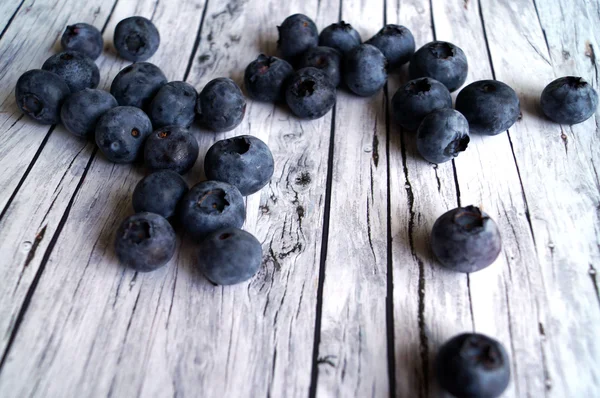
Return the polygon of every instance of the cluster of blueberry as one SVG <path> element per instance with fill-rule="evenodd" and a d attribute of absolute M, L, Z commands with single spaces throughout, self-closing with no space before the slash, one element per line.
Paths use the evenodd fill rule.
<path fill-rule="evenodd" d="M 209 82 L 199 94 L 191 84 L 180 81 L 168 82 L 163 72 L 156 66 L 145 61 L 157 51 L 160 43 L 160 34 L 152 22 L 142 17 L 130 17 L 118 23 L 114 33 L 114 46 L 121 57 L 134 62 L 119 72 L 111 84 L 110 93 L 98 89 L 99 71 L 94 61 L 102 52 L 103 40 L 97 28 L 87 24 L 76 24 L 67 27 L 61 39 L 64 51 L 49 58 L 40 70 L 28 70 L 19 79 L 16 86 L 16 102 L 24 113 L 43 124 L 63 123 L 68 131 L 79 137 L 94 137 L 98 147 L 108 160 L 118 163 L 132 163 L 142 158 L 149 173 L 136 185 L 132 200 L 136 214 L 123 221 L 116 235 L 115 250 L 120 262 L 139 271 L 152 271 L 166 264 L 175 253 L 176 237 L 170 222 L 177 220 L 188 234 L 198 242 L 198 266 L 213 284 L 227 285 L 245 281 L 256 273 L 262 261 L 261 243 L 252 235 L 240 229 L 245 221 L 246 213 L 243 197 L 257 192 L 269 182 L 274 170 L 273 157 L 267 145 L 256 137 L 247 135 L 219 141 L 208 150 L 204 159 L 204 168 L 208 180 L 189 188 L 181 176 L 193 167 L 199 155 L 197 139 L 188 130 L 196 118 L 208 129 L 218 132 L 230 131 L 240 124 L 245 114 L 246 100 L 239 87 L 230 79 L 218 78 Z"/>

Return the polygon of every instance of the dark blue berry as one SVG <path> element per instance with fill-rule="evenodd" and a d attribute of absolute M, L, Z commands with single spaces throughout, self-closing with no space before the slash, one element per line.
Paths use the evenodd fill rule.
<path fill-rule="evenodd" d="M 324 46 L 336 49 L 337 50 L 344 54 L 362 43 L 360 35 L 350 24 L 341 21 L 338 23 L 334 23 L 323 29 L 319 36 L 319 46 Z"/>
<path fill-rule="evenodd" d="M 98 86 L 100 77 L 98 67 L 92 59 L 84 54 L 76 51 L 66 51 L 54 55 L 47 59 L 43 64 L 42 69 L 55 73 L 62 78 L 73 93 L 87 88 L 95 88 Z"/>
<path fill-rule="evenodd" d="M 148 114 L 155 128 L 171 125 L 177 125 L 189 128 L 195 117 L 195 109 L 197 98 L 197 93 L 194 87 L 187 83 L 182 81 L 174 81 L 166 84 L 160 88 L 150 105 Z"/>
<path fill-rule="evenodd" d="M 319 69 L 329 76 L 330 80 L 335 87 L 339 86 L 341 79 L 341 63 L 342 55 L 336 50 L 329 47 L 315 47 L 308 50 L 302 55 L 298 64 L 299 68 L 312 67 Z"/>
<path fill-rule="evenodd" d="M 475 272 L 487 267 L 495 261 L 501 250 L 501 238 L 499 230 L 495 222 L 485 213 L 475 206 L 469 206 L 456 208 L 445 213 L 436 220 L 431 233 L 431 247 L 436 257 L 443 266 L 454 271 L 467 273 Z"/>
<path fill-rule="evenodd" d="M 557 123 L 569 125 L 580 123 L 588 119 L 595 113 L 598 106 L 598 94 L 590 84 L 580 77 L 569 76 L 559 78 L 550 83 L 543 91 L 541 97 L 541 106 L 544 113 L 547 117 Z"/>
<path fill-rule="evenodd" d="M 386 58 L 379 49 L 369 44 L 362 44 L 352 49 L 344 56 L 343 73 L 343 80 L 351 91 L 360 96 L 371 96 L 377 93 L 385 84 L 387 80 L 386 62 Z"/>
<path fill-rule="evenodd" d="M 421 77 L 430 77 L 441 82 L 452 92 L 456 90 L 465 82 L 468 72 L 468 66 L 467 59 L 463 51 L 458 47 L 451 43 L 439 41 L 434 41 L 425 45 L 415 52 L 410 61 L 409 70 L 410 78 L 415 79 Z"/>
<path fill-rule="evenodd" d="M 194 239 L 201 240 L 211 233 L 226 228 L 234 227 L 240 229 L 245 220 L 246 214 L 245 205 L 242 195 L 236 187 L 230 184 L 223 182 L 209 180 L 201 182 L 192 187 L 180 202 L 178 214 L 179 220 L 185 231 L 191 235 Z"/>
<path fill-rule="evenodd" d="M 392 99 L 392 106 L 394 118 L 405 130 L 416 131 L 424 118 L 433 111 L 439 109 L 452 107 L 452 101 L 451 94 L 445 86 L 436 80 L 429 78 L 421 78 L 410 81 L 398 89 Z"/>
<path fill-rule="evenodd" d="M 183 175 L 192 168 L 198 158 L 199 148 L 196 138 L 184 127 L 180 126 L 166 126 L 156 130 L 150 135 L 146 141 L 144 151 L 144 158 L 146 167 L 151 171 L 162 170 L 171 170 Z"/>
<path fill-rule="evenodd" d="M 209 281 L 216 285 L 232 285 L 246 281 L 253 277 L 259 269 L 262 262 L 262 248 L 260 243 L 252 234 L 237 228 L 225 228 L 211 234 L 201 242 L 197 250 L 197 265 L 200 270 Z"/>
<path fill-rule="evenodd" d="M 389 24 L 384 27 L 374 36 L 366 42 L 378 48 L 387 59 L 389 69 L 395 69 L 407 63 L 415 51 L 415 43 L 414 38 L 410 30 L 403 26 L 399 25 Z"/>
<path fill-rule="evenodd" d="M 101 151 L 109 161 L 120 163 L 130 163 L 139 159 L 142 152 L 142 148 L 145 140 L 152 131 L 152 126 L 150 121 L 146 114 L 138 108 L 125 106 L 118 106 L 107 111 L 97 121 L 95 132 L 95 137 L 96 143 Z"/>
<path fill-rule="evenodd" d="M 114 37 L 114 44 L 117 51 L 120 56 L 125 59 L 134 62 L 148 60 L 157 50 L 160 43 L 160 36 L 158 31 L 154 24 L 149 20 L 140 16 L 133 16 L 120 21 L 115 28 Z"/>
<path fill-rule="evenodd" d="M 115 251 L 120 262 L 125 265 L 130 267 L 139 272 L 147 272 L 155 270 L 165 265 L 172 257 L 175 251 L 176 245 L 176 235 L 168 221 L 163 217 L 157 214 L 145 212 L 133 215 L 124 220 L 117 231 L 115 239 Z"/>
<path fill-rule="evenodd" d="M 71 92 L 62 78 L 51 72 L 37 69 L 28 71 L 19 77 L 15 90 L 16 103 L 21 111 L 41 124 L 55 124 L 60 122 L 60 110 L 63 103 Z"/>
<path fill-rule="evenodd" d="M 188 185 L 179 174 L 170 170 L 161 170 L 148 175 L 138 182 L 133 192 L 132 199 L 132 204 L 136 213 L 143 212 L 150 212 L 169 218 L 175 215 L 178 203 L 188 191 Z"/>
<path fill-rule="evenodd" d="M 87 89 L 87 88 L 70 95 L 63 104 L 61 110 L 61 119 L 68 131 L 77 136 L 84 137 L 94 134 L 96 124 L 101 115 L 109 110 L 118 106 L 116 99 L 109 93 L 105 91 L 97 89 Z"/>
<path fill-rule="evenodd" d="M 470 132 L 475 134 L 492 135 L 496 135 L 505 131 L 513 125 L 518 120 L 520 113 L 520 103 L 516 93 L 511 87 L 499 81 L 491 80 L 484 80 L 471 83 L 460 91 L 456 99 L 456 103 L 455 108 L 465 116 L 469 123 Z"/>
<path fill-rule="evenodd" d="M 286 18 L 278 29 L 279 35 L 278 48 L 283 58 L 289 61 L 293 64 L 307 49 L 318 46 L 319 36 L 316 25 L 308 16 L 301 14 L 295 14 Z"/>
<path fill-rule="evenodd" d="M 209 82 L 200 93 L 197 104 L 197 111 L 204 126 L 214 131 L 219 132 L 230 131 L 239 125 L 242 121 L 244 117 L 246 108 L 246 101 L 239 87 L 230 78 L 218 78 Z"/>
<path fill-rule="evenodd" d="M 61 38 L 61 42 L 62 48 L 66 51 L 77 51 L 82 53 L 94 60 L 99 57 L 103 49 L 103 40 L 101 32 L 95 27 L 86 23 L 78 23 L 76 24 L 67 26 Z"/>
<path fill-rule="evenodd" d="M 305 119 L 316 119 L 321 117 L 331 110 L 336 101 L 336 90 L 328 75 L 318 69 L 309 67 L 298 70 L 291 79 L 286 90 L 286 102 L 294 114 L 300 118 Z"/>
<path fill-rule="evenodd" d="M 419 127 L 417 137 L 417 148 L 419 152 L 424 159 L 432 163 L 442 163 L 451 160 L 466 149 L 470 140 L 469 133 L 469 126 L 467 121 L 462 114 L 452 109 L 445 108 L 436 110 L 425 117 Z"/>
<path fill-rule="evenodd" d="M 120 105 L 125 106 L 133 106 L 147 110 L 152 100 L 161 87 L 167 83 L 167 79 L 162 71 L 154 64 L 144 62 L 140 62 L 128 66 L 119 72 L 115 77 L 111 85 L 110 91 Z"/>
<path fill-rule="evenodd" d="M 245 71 L 244 80 L 244 84 L 247 92 L 250 98 L 261 101 L 270 102 L 277 102 L 283 100 L 284 96 L 285 83 L 294 71 L 293 67 L 285 60 L 260 54 L 257 58 L 248 65 Z"/>
<path fill-rule="evenodd" d="M 245 135 L 219 141 L 211 146 L 206 155 L 204 162 L 205 173 L 208 179 L 227 182 L 237 187 L 242 195 L 246 196 L 257 192 L 267 184 L 273 175 L 274 163 L 271 151 L 265 143 L 256 137 L 248 135 Z"/>
<path fill-rule="evenodd" d="M 454 396 L 470 398 L 497 398 L 505 391 L 510 381 L 510 364 L 508 355 L 502 344 L 496 340 L 485 335 L 474 333 L 464 333 L 450 339 L 441 346 L 436 359 L 436 370 L 438 382 L 442 388 Z"/>

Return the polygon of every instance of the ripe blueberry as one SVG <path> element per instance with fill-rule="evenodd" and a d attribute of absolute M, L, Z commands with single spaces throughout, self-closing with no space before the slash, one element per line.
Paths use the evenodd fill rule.
<path fill-rule="evenodd" d="M 60 122 L 60 110 L 63 103 L 70 93 L 70 91 L 63 79 L 54 73 L 37 69 L 28 71 L 19 77 L 15 90 L 16 103 L 21 111 L 41 124 L 55 124 Z"/>
<path fill-rule="evenodd" d="M 470 140 L 469 133 L 469 126 L 467 121 L 462 114 L 452 109 L 446 108 L 442 109 L 437 109 L 425 117 L 419 127 L 417 135 L 417 148 L 422 157 L 426 160 L 432 163 L 442 163 L 451 160 L 466 149 Z"/>
<path fill-rule="evenodd" d="M 244 118 L 246 107 L 246 101 L 239 87 L 230 78 L 218 78 L 209 82 L 201 92 L 198 98 L 196 111 L 199 115 L 204 126 L 216 132 L 223 132 L 232 130 L 240 124 Z"/>
<path fill-rule="evenodd" d="M 415 79 L 421 77 L 430 77 L 439 81 L 447 87 L 450 92 L 457 90 L 465 81 L 468 73 L 468 65 L 466 57 L 463 50 L 451 43 L 439 41 L 434 41 L 425 45 L 415 52 L 410 61 L 409 70 L 410 79 Z"/>
<path fill-rule="evenodd" d="M 261 54 L 245 68 L 244 83 L 247 92 L 250 98 L 260 101 L 271 102 L 277 102 L 283 100 L 283 96 L 286 80 L 293 74 L 294 70 L 292 66 L 285 60 L 275 57 L 268 56 Z"/>
<path fill-rule="evenodd" d="M 273 175 L 274 163 L 271 151 L 265 143 L 256 137 L 248 135 L 245 135 L 219 141 L 212 145 L 205 156 L 204 165 L 205 172 L 208 179 L 227 182 L 237 187 L 242 195 L 246 196 L 257 192 L 267 184 Z"/>
<path fill-rule="evenodd" d="M 298 70 L 291 79 L 286 90 L 286 102 L 294 114 L 299 117 L 305 119 L 316 119 L 321 117 L 327 113 L 334 105 L 336 101 L 336 91 L 335 87 L 327 75 L 319 69 L 309 67 Z"/>
<path fill-rule="evenodd" d="M 77 136 L 83 137 L 88 136 L 94 133 L 97 122 L 101 115 L 107 111 L 118 106 L 116 99 L 109 93 L 105 91 L 97 89 L 87 89 L 87 88 L 70 95 L 63 104 L 61 110 L 61 119 L 68 131 Z"/>
<path fill-rule="evenodd" d="M 392 106 L 393 114 L 396 120 L 405 130 L 416 131 L 424 118 L 433 111 L 439 109 L 452 107 L 452 99 L 450 93 L 446 87 L 436 80 L 429 78 L 421 78 L 410 81 L 398 89 L 392 99 Z"/>
<path fill-rule="evenodd" d="M 199 148 L 196 138 L 185 128 L 180 126 L 166 126 L 156 130 L 150 135 L 146 141 L 144 151 L 144 158 L 146 167 L 151 171 L 162 170 L 171 170 L 183 175 L 192 168 L 198 158 Z"/>
<path fill-rule="evenodd" d="M 178 203 L 188 191 L 188 185 L 179 174 L 170 170 L 160 170 L 146 176 L 138 182 L 133 192 L 132 199 L 132 204 L 136 213 L 147 212 L 158 214 L 167 219 L 175 215 Z"/>
<path fill-rule="evenodd" d="M 342 58 L 341 53 L 334 49 L 329 47 L 315 47 L 308 50 L 302 55 L 298 64 L 299 68 L 312 67 L 319 69 L 325 73 L 335 87 L 339 86 L 341 79 L 341 60 Z"/>
<path fill-rule="evenodd" d="M 415 51 L 415 43 L 414 38 L 410 30 L 403 26 L 399 25 L 390 24 L 385 26 L 374 36 L 366 42 L 378 48 L 386 58 L 388 63 L 388 67 L 390 70 L 398 68 L 408 62 Z"/>
<path fill-rule="evenodd" d="M 319 36 L 319 46 L 324 46 L 336 49 L 337 50 L 344 54 L 362 43 L 360 35 L 350 24 L 341 21 L 338 23 L 334 23 L 323 29 Z"/>
<path fill-rule="evenodd" d="M 345 54 L 343 64 L 343 79 L 352 92 L 360 96 L 371 96 L 378 92 L 385 84 L 387 80 L 387 75 L 386 66 L 387 62 L 385 57 L 379 49 L 369 44 L 362 44 L 354 48 Z"/>
<path fill-rule="evenodd" d="M 145 62 L 139 62 L 128 66 L 119 72 L 115 77 L 111 85 L 110 91 L 120 105 L 125 106 L 134 106 L 146 110 L 149 106 L 153 98 L 163 85 L 167 84 L 167 79 L 162 71 L 156 65 Z"/>
<path fill-rule="evenodd" d="M 318 45 L 319 37 L 318 31 L 316 25 L 308 16 L 301 14 L 295 14 L 286 18 L 278 29 L 279 35 L 278 48 L 283 58 L 293 63 L 307 50 Z"/>
<path fill-rule="evenodd" d="M 96 88 L 99 83 L 100 76 L 98 67 L 93 60 L 84 54 L 76 51 L 66 51 L 54 55 L 47 59 L 43 64 L 42 69 L 52 72 L 63 78 L 72 93 L 88 88 Z"/>
<path fill-rule="evenodd" d="M 105 156 L 109 160 L 116 163 L 130 163 L 139 159 L 142 152 L 142 148 L 145 140 L 152 131 L 152 126 L 150 121 L 146 114 L 138 108 L 127 106 L 118 106 L 107 111 L 98 119 L 95 130 L 95 140 L 100 150 Z"/>
<path fill-rule="evenodd" d="M 499 230 L 495 222 L 485 213 L 475 206 L 469 206 L 456 208 L 445 213 L 435 221 L 431 234 L 431 247 L 436 257 L 443 266 L 455 271 L 468 273 L 475 272 L 487 267 L 495 261 L 501 250 L 501 238 Z"/>
<path fill-rule="evenodd" d="M 117 51 L 120 56 L 125 59 L 133 62 L 144 61 L 151 57 L 158 49 L 160 42 L 160 36 L 158 31 L 154 24 L 149 20 L 140 16 L 133 16 L 120 21 L 115 28 L 114 37 L 114 44 Z"/>
<path fill-rule="evenodd" d="M 100 31 L 95 27 L 86 23 L 79 23 L 67 26 L 61 38 L 61 44 L 64 51 L 79 51 L 94 60 L 98 58 L 102 51 L 103 47 L 103 39 Z"/>
<path fill-rule="evenodd" d="M 556 123 L 572 125 L 583 122 L 589 118 L 595 113 L 598 106 L 598 94 L 590 84 L 580 77 L 568 76 L 559 78 L 547 85 L 543 91 L 541 97 L 541 106 L 545 115 Z"/>
<path fill-rule="evenodd" d="M 174 81 L 166 84 L 160 88 L 150 104 L 148 115 L 152 122 L 154 128 L 157 128 L 170 125 L 177 125 L 189 128 L 195 117 L 195 109 L 197 98 L 197 93 L 194 87 L 187 83 L 182 81 Z"/>

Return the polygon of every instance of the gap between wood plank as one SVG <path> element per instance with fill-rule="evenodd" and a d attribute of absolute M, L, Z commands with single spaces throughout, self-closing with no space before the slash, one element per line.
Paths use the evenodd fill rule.
<path fill-rule="evenodd" d="M 18 7 L 17 8 L 8 21 L 6 25 L 0 34 L 0 42 L 8 29 L 14 19 L 20 10 L 25 1 L 26 0 L 22 0 Z"/>
<path fill-rule="evenodd" d="M 209 0 L 206 0 L 204 9 L 201 18 L 195 41 L 193 47 L 192 52 L 189 59 L 183 79 L 183 81 L 187 81 L 193 62 L 195 56 L 201 40 L 201 34 L 205 19 L 206 14 L 208 7 Z"/>

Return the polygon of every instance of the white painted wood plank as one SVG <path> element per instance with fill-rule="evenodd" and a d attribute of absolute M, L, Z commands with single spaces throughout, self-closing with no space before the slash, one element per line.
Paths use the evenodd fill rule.
<path fill-rule="evenodd" d="M 0 5 L 0 35 L 8 27 L 13 17 L 24 3 L 24 0 L 4 0 Z"/>
<path fill-rule="evenodd" d="M 387 171 L 385 109 L 385 97 L 382 91 L 370 98 L 357 97 L 342 89 L 338 93 L 336 109 L 328 248 L 325 264 L 320 341 L 318 352 L 319 361 L 317 385 L 317 395 L 325 397 L 376 397 L 389 395 L 389 386 L 386 320 L 387 264 Z M 341 18 L 355 26 L 365 41 L 383 26 L 383 2 L 369 3 L 347 0 L 342 2 Z"/>
<path fill-rule="evenodd" d="M 98 394 L 106 395 L 112 384 L 113 373 L 101 371 L 118 362 L 119 333 L 125 333 L 128 322 L 99 310 L 105 303 L 119 314 L 131 314 L 134 301 L 115 301 L 115 296 L 139 293 L 139 287 L 131 292 L 135 284 L 126 284 L 135 277 L 133 273 L 127 274 L 117 265 L 112 250 L 112 232 L 119 221 L 131 212 L 129 192 L 141 177 L 140 170 L 127 165 L 111 165 L 98 154 L 77 197 L 84 207 L 73 208 L 61 239 L 45 265 L 45 273 L 29 309 L 31 316 L 25 319 L 0 374 L 0 395 L 75 395 L 75 391 L 86 396 Z M 46 234 L 26 270 L 29 281 L 24 276 L 17 290 L 15 282 L 8 286 L 18 293 L 14 298 L 3 294 L 1 308 L 8 308 L 16 315 L 31 279 L 42 263 L 42 257 L 79 179 L 82 170 L 92 149 L 88 147 L 78 155 L 85 143 L 66 145 L 73 139 L 59 126 L 41 153 L 39 159 L 5 217 L 17 223 L 22 230 L 11 228 L 2 246 L 3 250 L 15 251 L 21 244 L 21 235 L 34 237 L 35 229 L 47 225 Z M 168 77 L 182 79 L 181 54 L 191 54 L 196 35 L 186 35 L 183 41 L 177 26 L 198 26 L 201 18 L 203 2 L 187 2 L 176 5 L 159 4 L 154 20 L 161 32 L 162 47 L 152 60 L 162 67 Z M 110 43 L 115 24 L 120 20 L 131 15 L 152 16 L 157 3 L 153 2 L 123 2 L 118 5 L 108 27 L 104 40 Z M 106 53 L 100 61 L 102 86 L 107 87 L 116 73 L 128 63 Z M 6 277 L 21 272 L 22 267 L 2 263 Z M 73 165 L 61 164 L 48 168 L 56 159 L 57 154 L 64 154 L 65 159 L 71 158 Z M 97 336 L 106 343 L 102 351 L 95 351 L 93 343 L 85 345 Z M 30 226 L 17 221 L 32 208 L 37 209 L 29 218 Z M 99 316 L 111 325 L 105 329 L 98 329 Z M 98 275 L 114 275 L 114 286 Z M 19 377 L 27 369 L 35 378 L 26 379 Z M 47 172 L 55 172 L 64 179 L 48 178 Z M 53 192 L 54 205 L 49 205 L 48 192 Z M 163 281 L 158 279 L 156 292 L 160 292 Z M 77 332 L 74 325 L 85 325 Z M 112 297 L 106 295 L 114 287 Z M 106 347 L 114 343 L 117 348 Z M 26 256 L 21 255 L 21 264 Z"/>
<path fill-rule="evenodd" d="M 598 390 L 599 378 L 596 370 L 600 355 L 595 331 L 600 323 L 597 288 L 589 276 L 590 265 L 599 263 L 597 206 L 599 201 L 598 182 L 594 168 L 598 158 L 598 136 L 597 116 L 573 128 L 557 125 L 542 117 L 538 109 L 539 96 L 545 85 L 570 68 L 560 60 L 555 71 L 551 63 L 562 57 L 562 50 L 568 51 L 573 59 L 572 72 L 578 72 L 589 80 L 593 79 L 583 43 L 594 40 L 593 29 L 599 25 L 595 15 L 593 24 L 586 23 L 584 18 L 573 16 L 582 9 L 571 3 L 563 5 L 564 22 L 544 26 L 547 36 L 553 37 L 552 45 L 557 48 L 549 55 L 533 2 L 527 1 L 492 1 L 482 0 L 482 11 L 496 77 L 515 88 L 520 96 L 524 117 L 510 132 L 529 210 L 543 284 L 548 293 L 547 304 L 539 302 L 545 342 L 545 355 L 549 373 L 547 395 L 556 397 L 573 396 L 593 396 Z M 547 7 L 560 7 L 559 2 L 552 2 Z M 568 37 L 568 41 L 562 43 L 554 39 Z M 546 314 L 542 313 L 544 304 L 549 308 Z"/>

